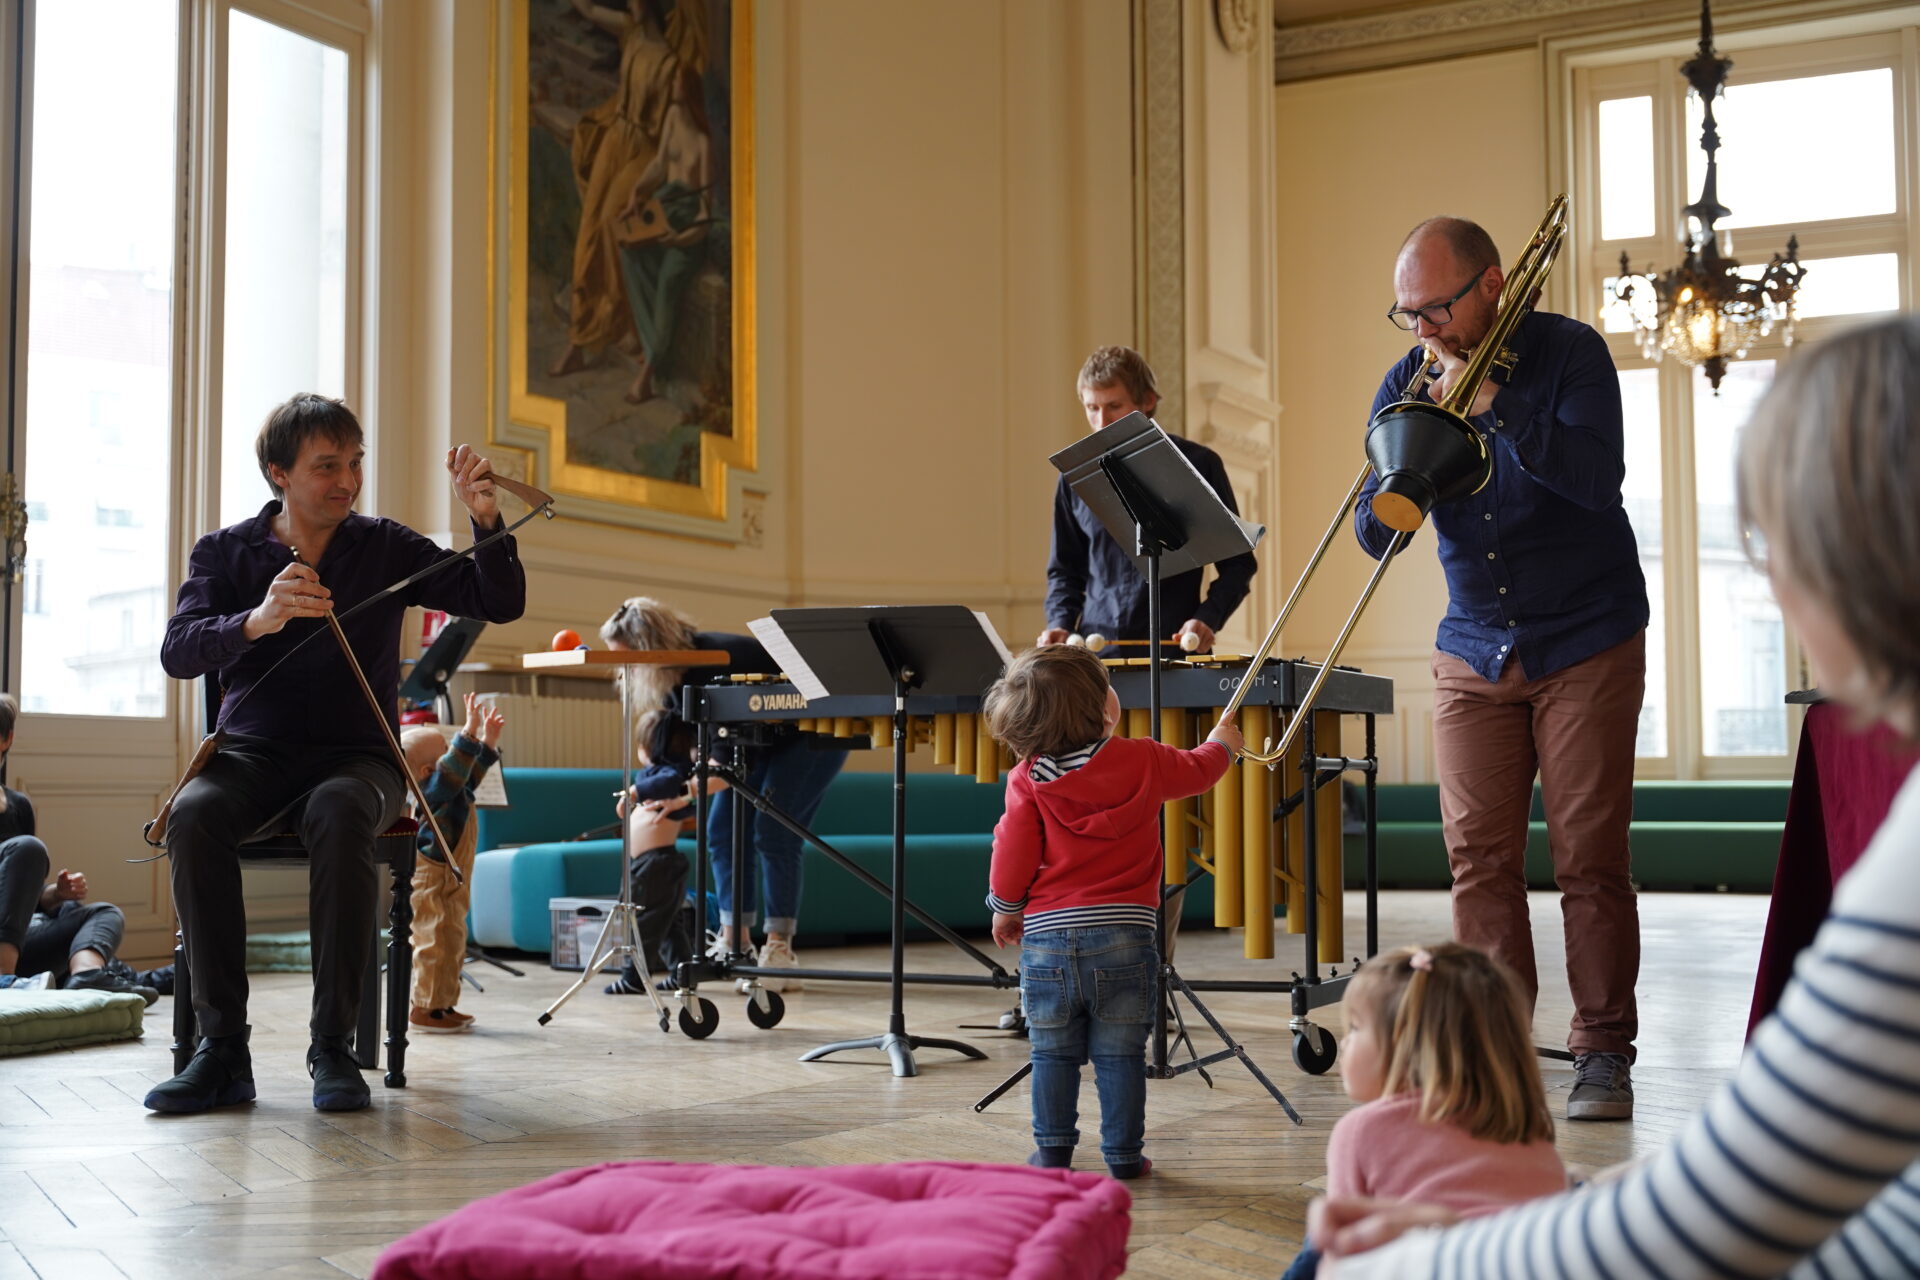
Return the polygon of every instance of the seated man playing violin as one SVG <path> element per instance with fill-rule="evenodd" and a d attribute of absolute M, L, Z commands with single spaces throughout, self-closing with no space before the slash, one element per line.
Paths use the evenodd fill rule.
<path fill-rule="evenodd" d="M 166 825 L 174 900 L 180 917 L 201 1040 L 187 1068 L 146 1095 L 148 1109 L 189 1113 L 254 1099 L 244 957 L 245 923 L 238 846 L 276 816 L 287 812 L 309 855 L 314 988 L 307 1059 L 316 1109 L 351 1110 L 368 1106 L 370 1093 L 348 1048 L 375 929 L 374 839 L 400 815 L 408 790 L 388 740 L 396 721 L 401 622 L 409 605 L 505 623 L 524 610 L 525 578 L 512 537 L 504 537 L 398 591 L 391 586 L 448 557 L 446 550 L 395 521 L 354 513 L 364 480 L 364 432 L 352 412 L 339 400 L 300 393 L 270 412 L 255 441 L 259 466 L 274 495 L 256 516 L 198 539 L 162 645 L 162 666 L 177 679 L 217 675 L 223 692 L 219 747 L 174 798 Z M 502 527 L 490 462 L 461 444 L 445 460 L 456 494 L 468 510 L 476 543 Z M 332 639 L 302 644 L 335 615 L 387 723 L 384 730 L 359 686 L 355 665 Z"/>

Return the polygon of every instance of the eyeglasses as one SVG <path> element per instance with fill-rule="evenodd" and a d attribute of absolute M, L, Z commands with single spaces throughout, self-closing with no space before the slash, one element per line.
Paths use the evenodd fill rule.
<path fill-rule="evenodd" d="M 1484 267 L 1455 294 L 1442 302 L 1418 308 L 1391 308 L 1386 315 L 1397 327 L 1409 331 L 1415 330 L 1418 320 L 1423 319 L 1431 326 L 1438 327 L 1446 325 L 1452 318 L 1452 306 L 1474 288 L 1490 267 Z"/>

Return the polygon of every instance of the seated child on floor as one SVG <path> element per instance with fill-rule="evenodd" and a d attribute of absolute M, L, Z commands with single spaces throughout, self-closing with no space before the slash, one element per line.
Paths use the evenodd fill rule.
<path fill-rule="evenodd" d="M 664 708 L 643 713 L 636 728 L 638 771 L 630 793 L 619 800 L 615 810 L 628 827 L 629 871 L 643 958 L 655 975 L 670 975 L 675 964 L 693 957 L 694 941 L 682 920 L 690 863 L 675 843 L 693 817 L 693 728 Z M 630 960 L 615 980 L 604 988 L 607 994 L 642 994 L 645 989 L 644 977 Z M 726 788 L 724 781 L 709 778 L 708 793 Z"/>
<path fill-rule="evenodd" d="M 1344 1001 L 1348 1026 L 1338 1059 L 1345 1090 L 1360 1105 L 1336 1122 L 1327 1147 L 1328 1195 L 1440 1205 L 1468 1218 L 1566 1189 L 1568 1177 L 1553 1143 L 1553 1130 L 1518 984 L 1506 968 L 1478 950 L 1450 942 L 1387 951 L 1366 962 L 1351 982 Z M 1317 1274 L 1319 1254 L 1309 1243 L 1281 1280 L 1308 1280 Z"/>
<path fill-rule="evenodd" d="M 471 693 L 465 697 L 466 720 L 449 745 L 439 729 L 426 726 L 409 727 L 401 736 L 403 750 L 445 839 L 450 842 L 460 878 L 456 881 L 429 823 L 421 816 L 412 894 L 414 956 L 409 1024 L 413 1029 L 436 1034 L 469 1031 L 475 1019 L 455 1009 L 460 990 L 460 973 L 466 957 L 466 921 L 479 824 L 471 821 L 475 788 L 498 758 L 497 745 L 505 723 L 503 714 Z"/>

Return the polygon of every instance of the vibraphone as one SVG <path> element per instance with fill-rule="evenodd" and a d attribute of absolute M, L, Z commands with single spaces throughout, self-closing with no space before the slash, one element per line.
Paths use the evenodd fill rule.
<path fill-rule="evenodd" d="M 1288 933 L 1313 935 L 1309 967 L 1345 959 L 1340 776 L 1349 769 L 1362 771 L 1373 788 L 1373 717 L 1393 712 L 1391 679 L 1347 668 L 1331 672 L 1307 725 L 1281 768 L 1237 761 L 1208 795 L 1168 805 L 1165 810 L 1166 884 L 1187 884 L 1198 867 L 1214 877 L 1214 924 L 1245 929 L 1243 951 L 1248 958 L 1272 959 L 1275 945 L 1274 908 L 1283 902 Z M 729 726 L 784 721 L 806 732 L 876 748 L 892 745 L 891 698 L 831 696 L 811 701 L 783 677 L 735 675 L 721 683 L 686 687 L 683 716 L 726 735 Z M 1013 761 L 983 728 L 979 697 L 908 696 L 909 750 L 931 749 L 934 762 L 994 784 Z M 1245 658 L 1227 655 L 1162 662 L 1162 741 L 1185 748 L 1202 742 L 1247 671 Z M 1241 712 L 1240 727 L 1250 745 L 1278 736 L 1286 713 L 1297 705 L 1318 668 L 1295 660 L 1265 663 Z M 1149 737 L 1147 658 L 1105 659 L 1124 713 L 1116 732 L 1129 737 Z M 1341 754 L 1342 715 L 1365 716 L 1366 751 L 1355 760 Z M 1310 799 L 1302 762 L 1310 753 L 1315 761 Z M 1368 951 L 1373 950 L 1373 904 L 1370 896 Z"/>

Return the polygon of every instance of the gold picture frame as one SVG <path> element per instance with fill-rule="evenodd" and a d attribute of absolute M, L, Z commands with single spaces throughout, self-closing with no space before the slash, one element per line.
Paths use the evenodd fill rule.
<path fill-rule="evenodd" d="M 736 544 L 753 536 L 743 517 L 743 477 L 758 470 L 752 0 L 632 0 L 622 9 L 588 4 L 589 17 L 566 0 L 497 0 L 492 12 L 492 107 L 489 155 L 488 444 L 498 464 L 562 497 L 560 515 Z M 600 244 L 583 251 L 579 225 L 597 194 L 582 176 L 595 143 L 575 141 L 582 126 L 660 119 L 685 101 L 711 148 L 708 186 L 681 195 L 706 250 L 679 255 L 702 263 L 681 271 L 682 288 L 705 302 L 708 320 L 722 298 L 728 320 L 704 331 L 728 335 L 724 353 L 699 345 L 687 361 L 680 316 L 671 317 L 666 352 L 682 364 L 705 361 L 704 381 L 685 397 L 686 381 L 652 385 L 628 422 L 609 394 L 611 384 L 664 361 L 652 359 L 660 310 L 633 305 L 639 256 L 648 246 L 624 241 L 638 219 L 596 218 Z M 566 375 L 541 358 L 559 342 L 574 353 L 572 312 L 583 309 L 582 276 L 591 284 L 592 252 L 602 256 L 601 286 L 621 301 L 597 308 L 626 339 L 607 342 Z M 578 39 L 566 40 L 567 63 L 543 56 L 538 108 L 532 66 L 536 15 L 547 32 L 578 17 Z M 684 84 L 706 85 L 725 66 L 724 121 Z M 556 289 L 558 227 L 574 238 L 572 275 Z M 607 32 L 623 14 L 633 26 L 616 38 L 618 73 L 605 74 Z M 555 83 L 575 63 L 589 84 Z M 692 81 L 676 79 L 676 64 L 700 68 Z M 725 231 L 728 252 L 715 253 L 709 240 Z M 579 209 L 569 226 L 563 206 L 570 193 Z M 716 258 L 729 264 L 723 287 L 716 285 Z M 493 212 L 505 205 L 504 245 Z M 655 216 L 670 186 L 647 203 Z M 605 102 L 579 107 L 604 89 Z M 666 42 L 668 53 L 640 45 Z"/>

